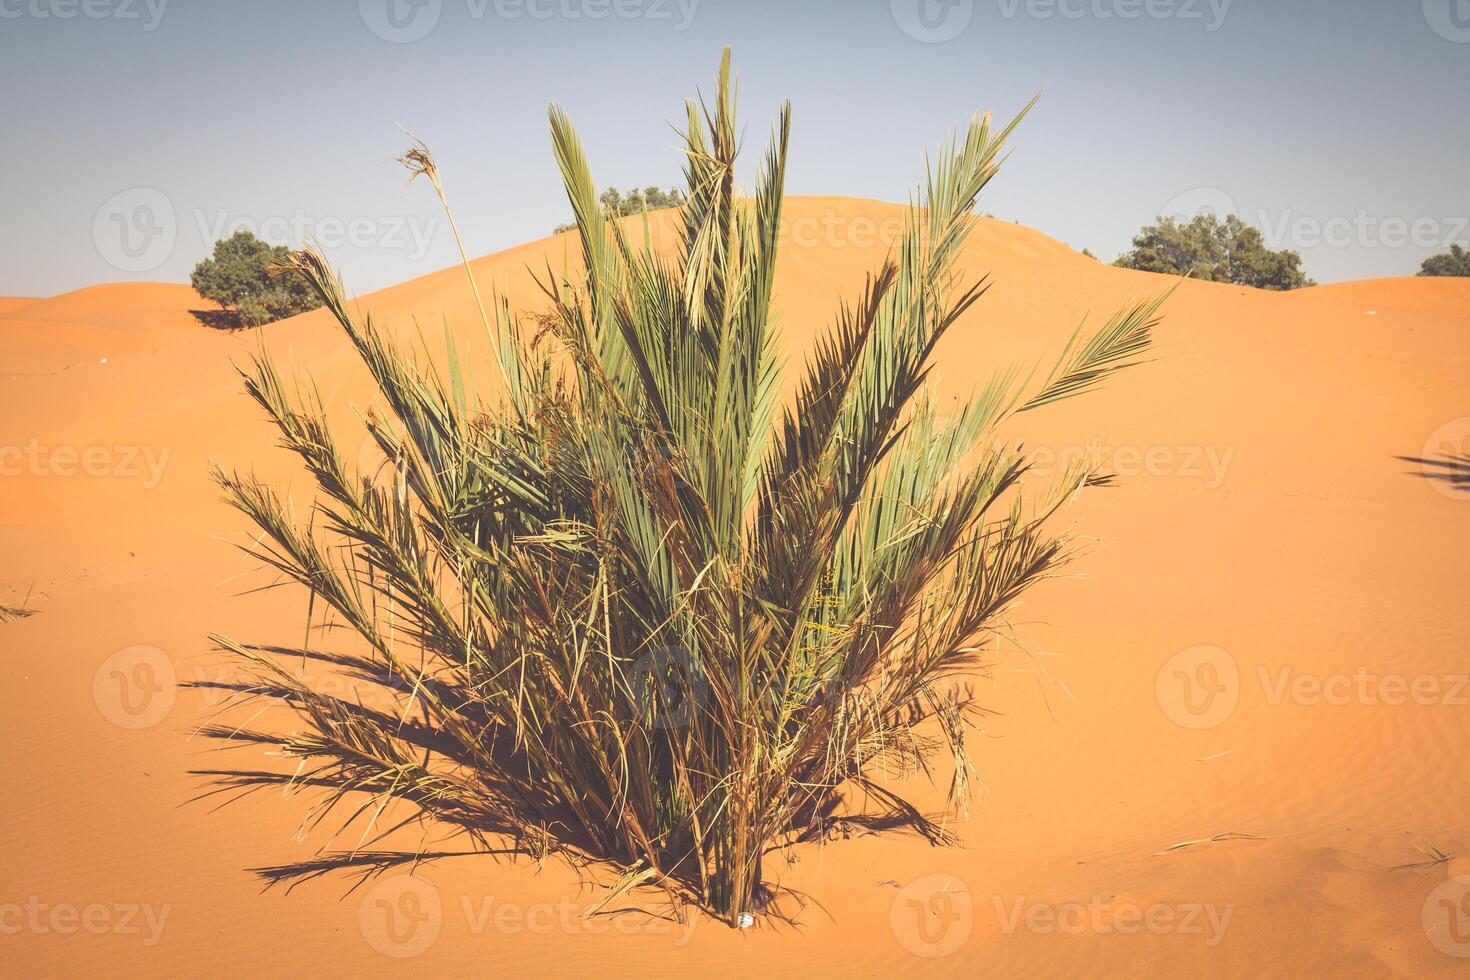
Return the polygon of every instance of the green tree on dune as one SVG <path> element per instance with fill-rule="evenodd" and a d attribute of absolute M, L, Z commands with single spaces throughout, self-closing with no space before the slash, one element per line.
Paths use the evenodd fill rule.
<path fill-rule="evenodd" d="M 667 192 L 656 186 L 649 186 L 640 191 L 636 189 L 623 193 L 613 186 L 606 189 L 598 198 L 606 215 L 619 217 L 681 206 L 684 202 L 684 192 L 677 188 L 670 188 Z M 558 234 L 576 228 L 575 222 L 556 226 L 553 231 Z"/>
<path fill-rule="evenodd" d="M 1273 251 L 1267 248 L 1260 232 L 1232 214 L 1221 220 L 1212 214 L 1203 214 L 1186 223 L 1180 223 L 1171 217 L 1161 217 L 1156 225 L 1144 227 L 1133 239 L 1133 248 L 1115 261 L 1115 266 L 1274 290 L 1288 290 L 1316 284 L 1300 270 L 1301 256 L 1294 250 Z"/>
<path fill-rule="evenodd" d="M 219 304 L 241 326 L 257 326 L 320 307 L 321 302 L 309 285 L 290 271 L 291 251 L 283 246 L 271 246 L 261 241 L 249 230 L 241 229 L 229 238 L 216 241 L 212 256 L 197 264 L 191 275 L 191 284 L 200 295 Z"/>
<path fill-rule="evenodd" d="M 1470 277 L 1470 251 L 1466 251 L 1462 246 L 1454 243 L 1448 253 L 1436 255 L 1424 260 L 1418 276 Z"/>

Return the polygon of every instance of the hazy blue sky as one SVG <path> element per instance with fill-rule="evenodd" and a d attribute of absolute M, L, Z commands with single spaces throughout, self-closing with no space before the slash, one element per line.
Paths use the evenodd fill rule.
<path fill-rule="evenodd" d="M 789 192 L 903 200 L 921 169 L 922 152 L 980 107 L 1009 115 L 1039 88 L 1046 91 L 982 207 L 1113 259 L 1139 227 L 1167 208 L 1234 207 L 1279 246 L 1302 250 L 1308 273 L 1323 281 L 1414 273 L 1423 257 L 1470 238 L 1470 133 L 1463 102 L 1470 85 L 1470 0 L 360 0 L 0 0 L 0 295 L 42 295 L 114 279 L 184 280 L 215 238 L 242 224 L 278 241 L 315 236 L 359 292 L 448 265 L 456 253 L 425 183 L 400 196 L 403 174 L 387 161 L 405 146 L 396 121 L 425 138 L 438 158 L 472 255 L 541 237 L 569 214 L 546 138 L 546 103 L 564 103 L 583 135 L 599 185 L 674 183 L 680 174 L 670 123 L 698 84 L 708 88 L 722 44 L 733 45 L 752 168 L 780 98 L 795 103 Z"/>

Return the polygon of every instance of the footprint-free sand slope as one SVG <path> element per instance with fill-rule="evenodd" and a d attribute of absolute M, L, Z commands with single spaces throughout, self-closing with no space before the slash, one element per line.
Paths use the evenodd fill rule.
<path fill-rule="evenodd" d="M 1419 840 L 1470 856 L 1470 786 L 1462 763 L 1470 735 L 1470 665 L 1461 609 L 1470 563 L 1470 503 L 1395 457 L 1464 448 L 1469 429 L 1470 280 L 1375 280 L 1280 294 L 1190 281 L 1170 301 L 1152 360 L 1095 395 L 1029 418 L 1016 432 L 1052 467 L 1076 452 L 1110 460 L 1119 486 L 1086 493 L 1063 514 L 1094 542 L 1072 577 L 1047 584 L 1014 612 L 1030 656 L 1007 646 L 976 690 L 995 711 L 975 749 L 986 785 L 952 850 L 894 835 L 811 844 L 768 862 L 769 874 L 809 897 L 799 925 L 736 932 L 704 919 L 687 929 L 637 915 L 583 921 L 573 914 L 600 896 L 562 865 L 455 858 L 352 892 L 343 878 L 265 894 L 243 869 L 307 858 L 325 838 L 291 839 L 308 801 L 265 794 L 219 811 L 184 803 L 197 789 L 188 768 L 257 764 L 249 747 L 214 756 L 190 733 L 219 700 L 173 681 L 229 679 L 205 637 L 213 630 L 256 642 L 300 643 L 305 599 L 292 588 L 242 594 L 272 581 L 234 548 L 247 534 L 206 476 L 211 459 L 290 481 L 302 508 L 306 491 L 232 370 L 262 337 L 279 359 L 310 373 L 356 448 L 351 422 L 372 396 L 337 329 L 316 313 L 237 335 L 201 327 L 187 312 L 204 304 L 187 286 L 104 285 L 49 299 L 0 299 L 0 602 L 40 611 L 0 627 L 0 729 L 6 753 L 0 851 L 0 944 L 14 973 L 343 974 L 483 972 L 558 976 L 638 972 L 651 976 L 1121 975 L 1455 974 L 1469 963 L 1440 949 L 1470 953 L 1470 923 L 1430 896 L 1468 862 L 1389 872 L 1420 859 Z M 942 393 L 960 394 L 1002 365 L 1056 351 L 1079 320 L 1167 287 L 1167 279 L 1105 267 L 1030 229 L 981 218 L 963 264 L 995 285 L 937 352 Z M 791 199 L 776 296 L 794 376 L 813 339 L 893 241 L 900 208 L 847 198 Z M 471 359 L 487 350 L 461 270 L 450 269 L 362 298 L 361 305 L 408 343 L 416 315 L 431 353 L 441 348 L 444 316 Z M 476 271 L 524 311 L 543 306 L 526 267 L 561 269 L 570 240 L 557 237 L 478 260 Z"/>

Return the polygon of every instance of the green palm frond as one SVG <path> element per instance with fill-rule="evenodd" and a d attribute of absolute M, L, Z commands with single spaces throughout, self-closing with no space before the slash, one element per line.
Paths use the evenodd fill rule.
<path fill-rule="evenodd" d="M 1172 288 L 1157 298 L 1136 304 L 1115 314 L 1104 327 L 1079 348 L 1082 326 L 1077 328 L 1052 374 L 1041 391 L 1022 406 L 1023 411 L 1045 406 L 1092 389 L 1111 374 L 1140 363 L 1139 358 L 1150 348 L 1153 329 L 1162 321 L 1158 311 L 1173 292 Z"/>

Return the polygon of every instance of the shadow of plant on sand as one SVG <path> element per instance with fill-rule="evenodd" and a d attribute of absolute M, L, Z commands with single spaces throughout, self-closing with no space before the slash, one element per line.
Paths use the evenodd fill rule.
<path fill-rule="evenodd" d="M 1397 460 L 1413 464 L 1418 469 L 1410 472 L 1433 482 L 1447 486 L 1451 490 L 1463 492 L 1470 496 L 1470 454 L 1447 453 L 1441 456 L 1420 457 L 1396 456 Z"/>

